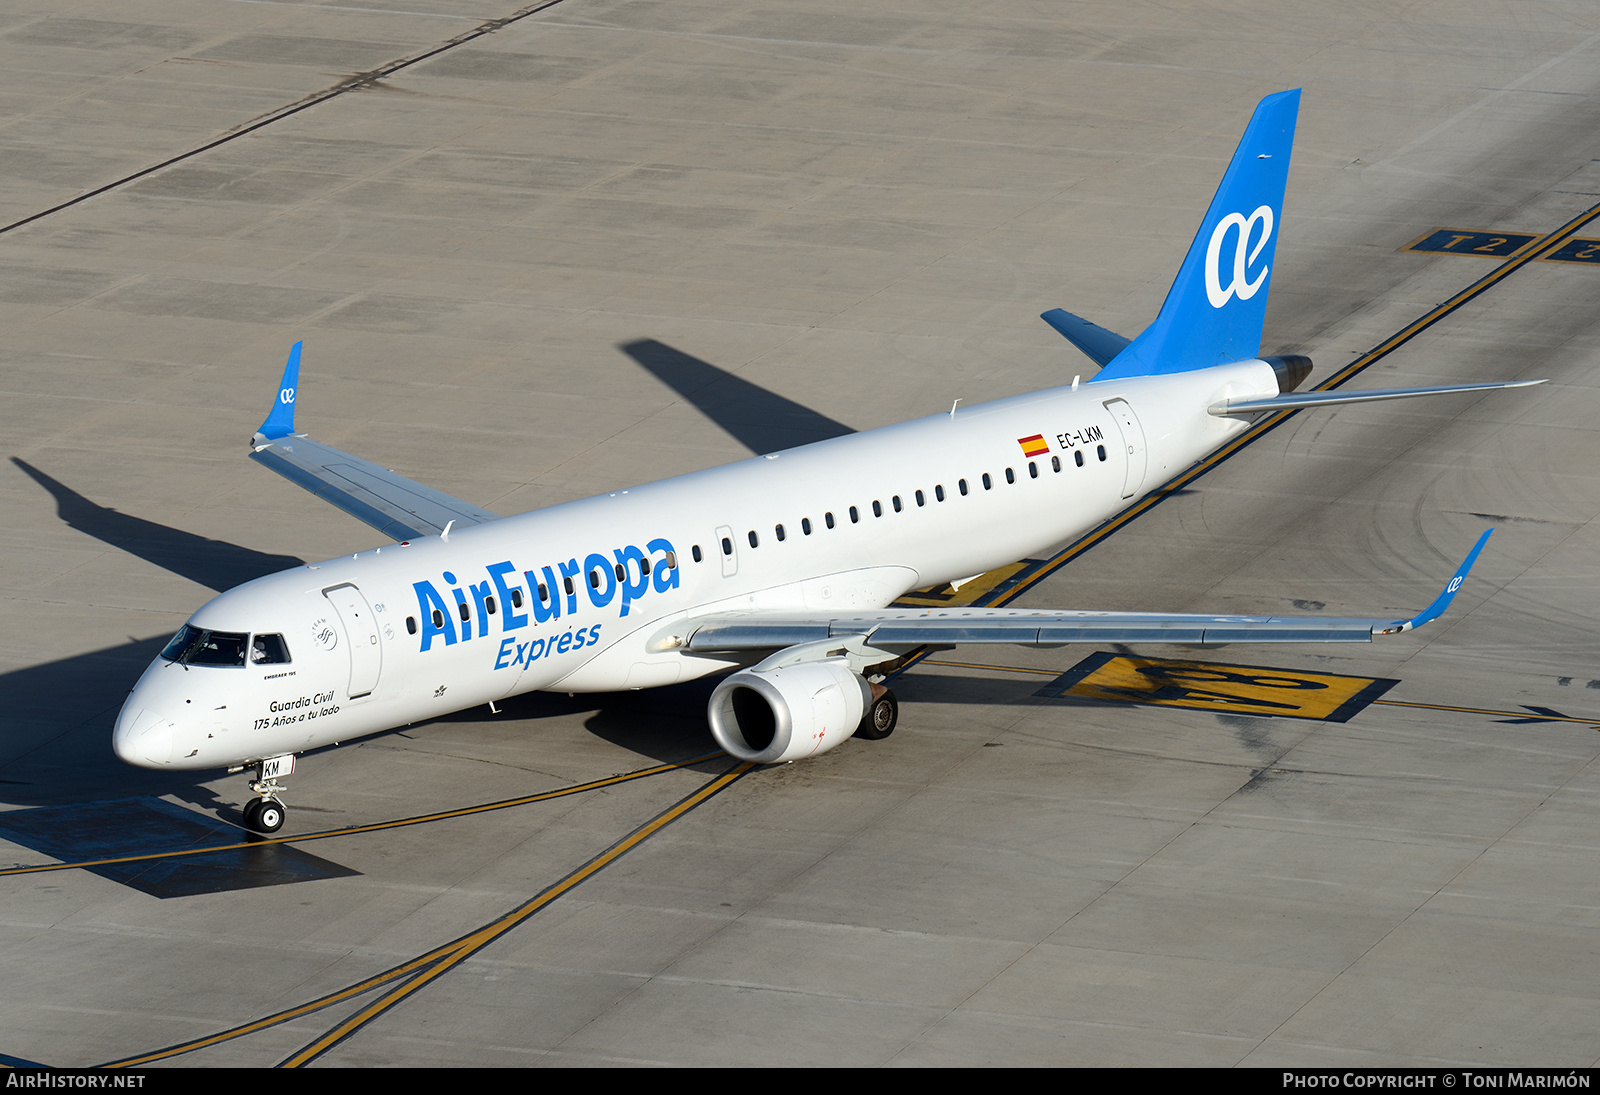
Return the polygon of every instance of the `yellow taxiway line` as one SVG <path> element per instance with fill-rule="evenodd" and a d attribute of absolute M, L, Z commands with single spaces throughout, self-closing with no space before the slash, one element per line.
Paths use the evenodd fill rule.
<path fill-rule="evenodd" d="M 479 814 L 592 791 L 684 768 L 727 755 L 719 750 L 685 760 L 638 770 L 555 790 L 461 808 L 371 824 L 285 836 L 269 837 L 252 835 L 250 839 L 240 842 L 93 860 L 50 864 L 26 865 L 0 869 L 0 876 L 31 874 L 208 854 L 224 851 L 249 849 L 281 844 L 306 842 L 406 827 Z"/>
<path fill-rule="evenodd" d="M 470 957 L 662 829 L 676 821 L 755 768 L 756 764 L 744 761 L 642 825 L 525 904 L 459 941 L 430 968 L 388 992 L 281 1062 L 280 1067 L 291 1068 L 306 1065 L 394 1007 L 461 962 Z"/>
<path fill-rule="evenodd" d="M 110 1061 L 99 1067 L 135 1067 L 174 1057 L 272 1028 L 340 1003 L 399 980 L 408 979 L 284 1061 L 280 1067 L 299 1067 L 308 1063 L 440 975 L 495 940 L 758 766 L 741 762 L 636 829 L 520 907 L 470 933 L 383 972 L 304 1004 L 207 1036 L 146 1053 Z M 692 761 L 646 770 L 649 774 L 679 768 Z M 608 785 L 613 781 L 597 781 L 585 787 Z"/>

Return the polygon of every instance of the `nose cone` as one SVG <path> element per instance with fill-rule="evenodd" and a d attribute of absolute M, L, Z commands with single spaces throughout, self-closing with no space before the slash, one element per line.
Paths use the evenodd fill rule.
<path fill-rule="evenodd" d="M 173 749 L 173 723 L 156 711 L 135 704 L 131 698 L 119 715 L 113 735 L 113 750 L 119 758 L 130 765 L 147 768 L 163 768 L 171 762 Z"/>

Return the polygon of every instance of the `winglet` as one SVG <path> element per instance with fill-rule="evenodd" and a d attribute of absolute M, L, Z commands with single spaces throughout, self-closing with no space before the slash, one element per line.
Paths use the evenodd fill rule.
<path fill-rule="evenodd" d="M 1432 604 L 1411 620 L 1396 623 L 1378 632 L 1385 635 L 1408 631 L 1427 623 L 1438 617 L 1447 609 L 1494 529 L 1490 528 L 1485 531 L 1445 588 Z"/>
<path fill-rule="evenodd" d="M 257 433 L 255 443 L 274 440 L 294 433 L 294 409 L 302 344 L 298 340 L 292 347 L 272 409 Z"/>

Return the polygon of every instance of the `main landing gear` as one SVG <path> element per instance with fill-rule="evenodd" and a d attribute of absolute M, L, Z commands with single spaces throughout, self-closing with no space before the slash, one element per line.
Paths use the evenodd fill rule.
<path fill-rule="evenodd" d="M 898 717 L 898 703 L 893 691 L 880 684 L 872 684 L 872 700 L 854 736 L 868 740 L 881 740 L 890 736 L 895 728 Z"/>
<path fill-rule="evenodd" d="M 255 777 L 249 785 L 252 792 L 260 796 L 245 805 L 242 812 L 246 827 L 258 833 L 273 834 L 282 829 L 287 813 L 281 797 L 285 789 L 277 780 L 292 773 L 294 765 L 293 753 L 258 762 L 254 767 Z"/>

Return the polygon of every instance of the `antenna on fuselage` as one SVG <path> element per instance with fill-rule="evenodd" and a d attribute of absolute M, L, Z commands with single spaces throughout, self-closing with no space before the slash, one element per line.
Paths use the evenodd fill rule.
<path fill-rule="evenodd" d="M 449 533 L 455 522 L 453 518 L 451 521 L 449 521 L 441 532 L 440 536 L 441 540 L 447 541 Z"/>

